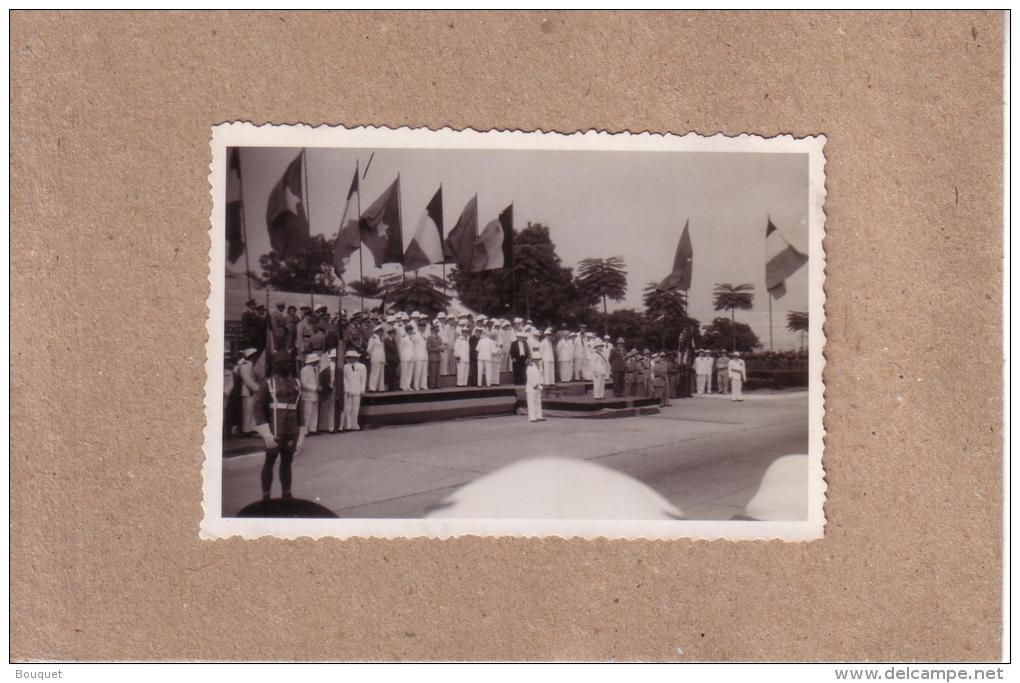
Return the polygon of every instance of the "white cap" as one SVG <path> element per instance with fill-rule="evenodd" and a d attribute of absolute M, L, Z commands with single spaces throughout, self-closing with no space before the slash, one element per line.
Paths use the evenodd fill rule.
<path fill-rule="evenodd" d="M 356 351 L 352 350 L 350 350 L 345 353 L 345 358 L 355 358 L 355 359 L 359 358 L 360 354 Z"/>
<path fill-rule="evenodd" d="M 518 317 L 515 317 L 513 321 L 514 324 L 521 324 L 524 322 L 522 318 Z"/>
<path fill-rule="evenodd" d="M 440 312 L 436 315 L 437 320 L 445 319 L 447 316 L 445 312 Z"/>
<path fill-rule="evenodd" d="M 320 361 L 320 357 L 318 353 L 312 352 L 307 355 L 305 359 L 304 363 L 307 364 L 315 363 Z"/>
<path fill-rule="evenodd" d="M 240 351 L 241 356 L 246 358 L 256 353 L 258 349 L 252 348 L 246 348 Z"/>

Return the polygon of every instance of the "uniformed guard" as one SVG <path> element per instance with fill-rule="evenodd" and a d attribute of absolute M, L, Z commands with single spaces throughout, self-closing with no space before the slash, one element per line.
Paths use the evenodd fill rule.
<path fill-rule="evenodd" d="M 280 478 L 283 498 L 291 498 L 291 467 L 293 458 L 300 453 L 304 443 L 306 432 L 302 407 L 302 393 L 300 383 L 294 376 L 293 365 L 286 351 L 277 351 L 273 358 L 274 373 L 260 384 L 255 406 L 256 431 L 264 440 L 266 452 L 265 462 L 261 471 L 262 499 L 270 499 L 273 480 L 273 470 L 276 460 L 280 458 Z"/>
<path fill-rule="evenodd" d="M 636 396 L 637 388 L 636 382 L 637 374 L 637 350 L 631 349 L 626 355 L 625 382 L 625 389 L 622 396 Z"/>
<path fill-rule="evenodd" d="M 344 385 L 344 399 L 343 414 L 340 426 L 340 431 L 360 431 L 359 419 L 360 405 L 362 396 L 365 392 L 367 372 L 364 365 L 359 362 L 359 352 L 351 350 L 345 353 L 345 362 L 343 371 Z"/>
<path fill-rule="evenodd" d="M 251 359 L 258 351 L 254 348 L 249 347 L 241 350 L 241 357 L 234 370 L 240 385 L 241 407 L 241 433 L 248 436 L 255 432 L 255 423 L 254 412 L 255 400 L 259 386 L 255 376 L 254 367 Z"/>
<path fill-rule="evenodd" d="M 302 393 L 303 415 L 303 423 L 306 427 L 307 434 L 316 434 L 318 425 L 319 391 L 319 365 L 320 355 L 314 352 L 307 355 L 300 372 L 300 384 Z"/>
<path fill-rule="evenodd" d="M 729 373 L 729 379 L 731 390 L 732 400 L 736 402 L 743 402 L 742 393 L 742 386 L 746 378 L 746 370 L 745 361 L 740 358 L 740 352 L 734 351 L 728 365 Z"/>
<path fill-rule="evenodd" d="M 729 357 L 726 351 L 722 350 L 715 362 L 715 366 L 717 379 L 717 388 L 719 393 L 724 394 L 729 394 Z"/>
<path fill-rule="evenodd" d="M 609 363 L 604 351 L 605 345 L 603 341 L 596 338 L 593 342 L 593 348 L 590 362 L 593 385 L 593 398 L 597 399 L 601 399 L 605 398 L 605 388 L 606 380 L 609 374 Z"/>
<path fill-rule="evenodd" d="M 539 369 L 537 359 L 529 356 L 526 360 L 526 378 L 525 389 L 529 420 L 531 422 L 545 422 L 542 411 L 542 403 L 543 379 L 541 370 Z"/>

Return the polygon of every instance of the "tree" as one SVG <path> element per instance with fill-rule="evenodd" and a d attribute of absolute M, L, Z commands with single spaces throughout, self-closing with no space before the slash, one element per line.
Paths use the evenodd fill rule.
<path fill-rule="evenodd" d="M 262 281 L 273 289 L 285 291 L 335 295 L 340 293 L 339 281 L 333 271 L 333 257 L 335 249 L 335 238 L 327 240 L 321 235 L 313 235 L 302 250 L 287 258 L 282 258 L 277 252 L 273 251 L 260 257 L 260 265 L 262 269 Z"/>
<path fill-rule="evenodd" d="M 367 298 L 381 298 L 383 289 L 379 278 L 369 277 L 365 277 L 360 280 L 354 281 L 350 283 L 349 288 L 353 294 Z"/>
<path fill-rule="evenodd" d="M 615 301 L 620 301 L 626 296 L 627 282 L 627 275 L 622 257 L 616 256 L 605 259 L 589 258 L 581 261 L 578 266 L 578 274 L 576 280 L 576 287 L 582 298 L 592 303 L 596 303 L 601 300 L 603 304 L 603 314 L 608 317 L 607 300 L 611 299 Z"/>
<path fill-rule="evenodd" d="M 745 323 L 735 323 L 730 319 L 723 317 L 717 317 L 710 324 L 705 326 L 702 343 L 704 347 L 714 350 L 723 350 L 749 352 L 761 346 L 760 341 L 750 326 Z"/>
<path fill-rule="evenodd" d="M 472 309 L 490 316 L 523 315 L 540 325 L 574 321 L 580 308 L 577 293 L 574 287 L 572 270 L 562 266 L 550 237 L 549 228 L 539 223 L 529 223 L 524 229 L 514 232 L 514 267 L 475 272 L 454 268 L 449 276 L 462 303 Z"/>
<path fill-rule="evenodd" d="M 713 291 L 714 301 L 714 307 L 716 311 L 727 310 L 731 312 L 732 350 L 737 350 L 735 309 L 748 310 L 753 307 L 753 285 L 747 283 L 736 285 L 725 283 L 717 283 Z"/>
<path fill-rule="evenodd" d="M 450 305 L 450 298 L 442 289 L 445 283 L 442 278 L 432 275 L 424 276 L 409 276 L 391 283 L 383 289 L 382 294 L 385 303 L 389 303 L 399 310 L 425 312 L 432 315 L 444 310 Z"/>
<path fill-rule="evenodd" d="M 788 330 L 801 333 L 801 350 L 804 346 L 804 334 L 808 331 L 809 325 L 809 316 L 807 312 L 795 311 L 789 311 L 787 314 L 787 326 Z"/>

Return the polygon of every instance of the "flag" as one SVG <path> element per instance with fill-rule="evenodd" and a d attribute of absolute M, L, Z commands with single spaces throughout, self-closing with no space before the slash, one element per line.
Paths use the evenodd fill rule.
<path fill-rule="evenodd" d="M 775 299 L 779 299 L 786 293 L 785 280 L 800 268 L 809 259 L 805 255 L 798 251 L 785 240 L 769 218 L 766 231 L 766 287 L 770 295 Z"/>
<path fill-rule="evenodd" d="M 342 279 L 351 255 L 361 247 L 360 221 L 358 215 L 359 187 L 358 169 L 356 169 L 347 197 L 344 212 L 342 216 L 338 233 L 333 264 L 336 275 Z"/>
<path fill-rule="evenodd" d="M 512 267 L 513 262 L 512 247 L 513 243 L 512 228 L 512 219 L 513 211 L 511 203 L 499 216 L 497 220 L 490 221 L 475 242 L 471 268 L 472 272 L 486 270 Z"/>
<path fill-rule="evenodd" d="M 303 199 L 302 163 L 304 158 L 304 150 L 289 165 L 281 178 L 274 187 L 269 197 L 266 216 L 272 249 L 285 258 L 297 254 L 309 239 L 309 223 Z"/>
<path fill-rule="evenodd" d="M 675 253 L 672 271 L 657 287 L 661 290 L 689 290 L 691 286 L 693 258 L 693 251 L 689 233 L 689 220 L 687 220 Z"/>
<path fill-rule="evenodd" d="M 399 176 L 386 191 L 361 215 L 360 224 L 361 242 L 372 253 L 377 267 L 385 263 L 402 263 L 403 251 L 403 242 L 400 221 L 400 210 L 399 199 L 400 189 Z"/>
<path fill-rule="evenodd" d="M 244 252 L 246 246 L 244 236 L 242 196 L 239 153 L 239 148 L 233 147 L 228 150 L 228 163 L 226 183 L 226 201 L 225 234 L 227 245 L 227 260 L 231 263 L 235 263 Z"/>
<path fill-rule="evenodd" d="M 455 225 L 446 238 L 444 245 L 444 258 L 446 263 L 454 263 L 465 269 L 469 269 L 472 261 L 474 246 L 478 231 L 477 216 L 477 194 L 466 205 Z"/>
<path fill-rule="evenodd" d="M 443 262 L 443 223 L 442 188 L 440 187 L 427 206 L 424 213 L 418 223 L 415 235 L 404 254 L 404 268 L 411 270 Z"/>

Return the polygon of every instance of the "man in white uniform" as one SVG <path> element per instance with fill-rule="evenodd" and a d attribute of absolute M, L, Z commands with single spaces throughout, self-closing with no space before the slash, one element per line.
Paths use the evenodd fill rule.
<path fill-rule="evenodd" d="M 529 421 L 533 423 L 545 421 L 542 412 L 542 392 L 543 388 L 542 379 L 542 374 L 538 366 L 535 358 L 529 358 L 527 363 L 525 388 Z"/>
<path fill-rule="evenodd" d="M 573 381 L 579 381 L 583 379 L 583 369 L 585 356 L 587 351 L 585 343 L 583 327 L 580 333 L 572 333 L 574 346 L 573 367 Z"/>
<path fill-rule="evenodd" d="M 415 328 L 412 333 L 412 340 L 414 348 L 413 355 L 413 363 L 412 390 L 424 390 L 428 388 L 427 383 L 427 375 L 428 355 L 426 335 L 430 333 L 426 326 L 424 333 L 419 329 L 419 323 L 415 323 Z M 417 318 L 420 322 L 421 315 Z"/>
<path fill-rule="evenodd" d="M 573 376 L 574 343 L 575 334 L 563 332 L 556 346 L 556 353 L 558 360 L 560 381 L 564 382 L 568 382 L 572 380 Z"/>
<path fill-rule="evenodd" d="M 241 432 L 245 434 L 254 433 L 256 429 L 255 416 L 255 404 L 260 385 L 255 376 L 254 367 L 250 359 L 257 351 L 254 347 L 241 350 L 241 358 L 238 362 L 234 371 L 241 384 L 242 422 Z"/>
<path fill-rule="evenodd" d="M 490 333 L 482 332 L 476 347 L 478 367 L 478 378 L 477 382 L 478 386 L 492 386 L 498 381 L 492 378 L 494 367 L 494 355 L 495 345 Z"/>
<path fill-rule="evenodd" d="M 729 362 L 729 379 L 731 388 L 732 400 L 736 402 L 742 402 L 742 385 L 746 379 L 746 370 L 745 361 L 740 357 L 740 353 L 735 351 L 732 356 Z"/>
<path fill-rule="evenodd" d="M 444 347 L 440 353 L 440 365 L 439 372 L 440 376 L 445 376 L 453 374 L 454 370 L 452 348 L 456 338 L 455 335 L 456 329 L 453 325 L 452 317 L 448 317 L 444 311 L 437 314 L 438 328 L 438 333 Z"/>
<path fill-rule="evenodd" d="M 712 359 L 704 350 L 699 350 L 694 362 L 694 368 L 696 376 L 696 394 L 705 394 L 707 390 L 708 379 L 711 371 Z"/>
<path fill-rule="evenodd" d="M 402 323 L 397 325 L 397 334 L 398 352 L 400 364 L 399 369 L 399 379 L 400 391 L 410 391 L 412 387 L 412 383 L 414 364 L 414 343 L 411 337 L 411 326 Z"/>
<path fill-rule="evenodd" d="M 542 361 L 543 373 L 543 384 L 548 385 L 555 385 L 555 350 L 553 344 L 553 330 L 547 327 L 541 337 L 540 346 L 540 353 Z"/>
<path fill-rule="evenodd" d="M 467 386 L 470 367 L 470 356 L 469 333 L 467 326 L 460 327 L 460 336 L 455 340 L 454 344 L 453 353 L 456 366 L 456 386 L 463 387 Z"/>
<path fill-rule="evenodd" d="M 605 346 L 603 341 L 596 339 L 591 352 L 591 358 L 590 362 L 593 385 L 593 396 L 596 400 L 605 398 L 605 387 L 606 379 L 609 374 L 609 365 L 608 360 L 604 354 L 604 350 Z"/>
<path fill-rule="evenodd" d="M 360 431 L 359 421 L 360 403 L 366 387 L 366 370 L 364 365 L 358 361 L 359 355 L 357 351 L 346 351 L 343 374 L 344 378 L 344 404 L 340 427 L 340 431 Z"/>
<path fill-rule="evenodd" d="M 367 390 L 371 392 L 384 391 L 385 347 L 381 337 L 382 325 L 376 325 L 368 342 L 366 351 L 369 357 L 370 370 Z"/>
<path fill-rule="evenodd" d="M 303 421 L 308 434 L 316 434 L 318 429 L 319 385 L 319 365 L 320 357 L 318 353 L 313 352 L 308 354 L 300 371 L 301 401 L 303 407 L 304 417 Z"/>

